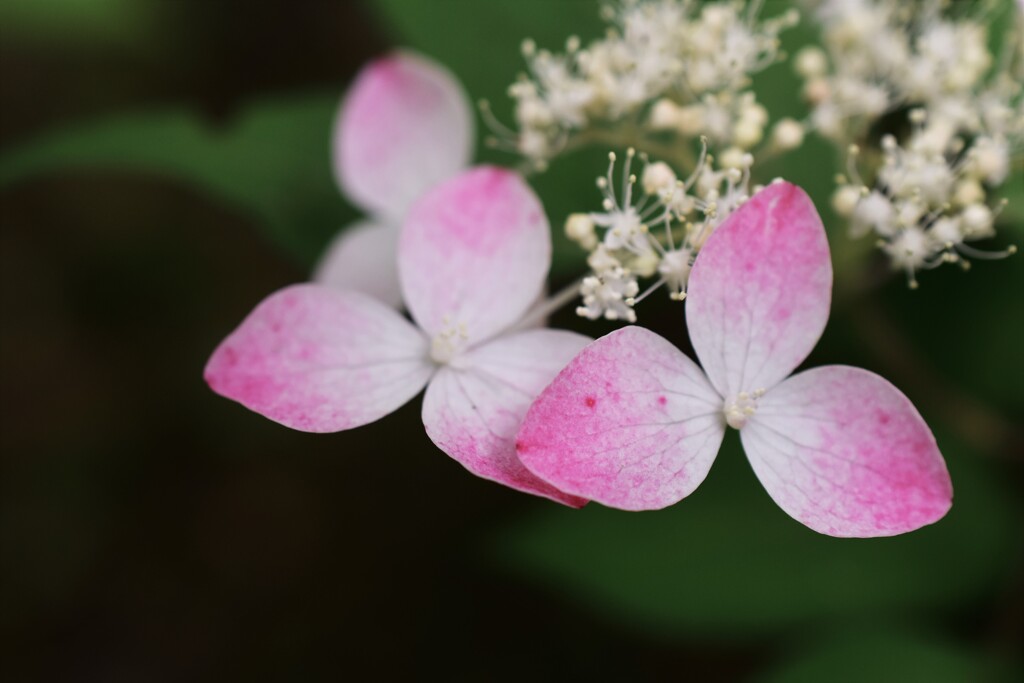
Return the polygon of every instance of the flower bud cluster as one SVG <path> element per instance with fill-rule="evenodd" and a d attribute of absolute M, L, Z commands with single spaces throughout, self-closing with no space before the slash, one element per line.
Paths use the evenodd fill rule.
<path fill-rule="evenodd" d="M 620 178 L 615 177 L 616 154 L 610 153 L 607 174 L 596 179 L 603 196 L 601 211 L 571 214 L 565 225 L 566 235 L 589 253 L 587 262 L 592 272 L 583 280 L 581 287 L 582 304 L 576 309 L 578 315 L 591 319 L 636 321 L 635 304 L 662 286 L 668 288 L 670 299 L 682 301 L 685 297 L 690 271 L 697 253 L 717 226 L 750 197 L 750 166 L 753 160 L 749 154 L 739 162 L 741 167 L 715 167 L 716 160 L 707 154 L 706 139 L 695 171 L 686 180 L 680 180 L 673 169 L 663 162 L 652 162 L 642 155 L 643 168 L 639 177 L 632 173 L 636 150 L 628 149 Z M 653 281 L 641 294 L 639 282 L 642 278 Z M 616 179 L 620 189 L 615 191 Z"/>
<path fill-rule="evenodd" d="M 917 127 L 906 146 L 900 146 L 893 135 L 882 138 L 882 161 L 874 190 L 868 188 L 861 180 L 856 165 L 861 150 L 851 145 L 850 179 L 843 177 L 833 197 L 833 207 L 840 215 L 849 218 L 853 236 L 875 233 L 880 246 L 890 258 L 894 266 L 906 271 L 910 287 L 917 287 L 916 271 L 935 267 L 944 263 L 958 263 L 967 268 L 970 258 L 1000 258 L 1015 253 L 1015 247 L 996 252 L 983 251 L 965 243 L 995 236 L 995 219 L 1002 206 L 990 207 L 988 186 L 1004 179 L 1008 168 L 1008 151 L 993 138 L 979 137 L 967 148 L 962 141 L 945 151 L 932 148 L 922 109 L 911 113 Z"/>
<path fill-rule="evenodd" d="M 761 22 L 756 17 L 758 2 L 745 10 L 740 3 L 720 1 L 702 5 L 692 0 L 618 0 L 604 8 L 603 17 L 611 24 L 605 37 L 582 47 L 579 38 L 570 37 L 562 54 L 539 49 L 533 41 L 525 41 L 522 50 L 530 71 L 510 87 L 518 132 L 507 131 L 491 122 L 504 144 L 541 166 L 564 147 L 574 134 L 593 126 L 610 126 L 627 121 L 651 132 L 670 131 L 686 138 L 705 134 L 717 144 L 748 150 L 761 141 L 769 116 L 749 90 L 750 76 L 779 59 L 779 32 L 798 21 L 795 11 Z"/>
<path fill-rule="evenodd" d="M 944 17 L 940 0 L 926 0 L 918 5 L 892 0 L 824 0 L 817 3 L 816 15 L 822 25 L 825 50 L 812 46 L 798 52 L 792 64 L 805 81 L 803 94 L 812 106 L 811 125 L 818 132 L 843 144 L 859 138 L 880 116 L 908 104 L 928 108 L 935 131 L 951 129 L 947 136 L 977 127 L 981 119 L 992 114 L 1004 115 L 994 110 L 985 111 L 990 106 L 1000 110 L 1003 104 L 975 102 L 975 96 L 987 88 L 989 70 L 995 61 L 988 48 L 986 25 L 968 15 L 955 18 Z"/>
<path fill-rule="evenodd" d="M 805 80 L 804 95 L 812 106 L 809 127 L 840 144 L 861 141 L 865 146 L 851 145 L 850 177 L 842 177 L 832 203 L 838 213 L 849 218 L 853 235 L 874 232 L 894 265 L 906 271 L 911 287 L 917 287 L 915 271 L 953 262 L 968 266 L 967 258 L 995 258 L 1014 251 L 983 252 L 964 243 L 993 236 L 999 207 L 993 208 L 990 193 L 1009 177 L 1012 157 L 1024 147 L 1024 17 L 1018 13 L 998 61 L 989 50 L 985 23 L 967 13 L 954 18 L 943 14 L 944 2 L 927 0 L 913 8 L 895 0 L 826 0 L 817 3 L 816 15 L 822 23 L 825 50 L 810 46 L 795 55 L 794 67 Z M 892 134 L 883 136 L 878 149 L 866 134 L 884 114 L 909 106 L 911 134 L 900 143 Z M 863 159 L 866 173 L 875 178 L 873 190 L 861 181 L 856 164 Z"/>

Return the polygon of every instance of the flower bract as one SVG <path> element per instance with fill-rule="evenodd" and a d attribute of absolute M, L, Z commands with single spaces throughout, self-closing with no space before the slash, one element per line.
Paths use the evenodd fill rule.
<path fill-rule="evenodd" d="M 517 437 L 518 456 L 531 471 L 563 491 L 627 510 L 659 509 L 677 502 L 695 490 L 708 473 L 728 427 L 736 427 L 753 470 L 776 503 L 791 516 L 818 532 L 835 536 L 887 536 L 909 531 L 940 519 L 951 506 L 952 490 L 949 475 L 932 433 L 909 400 L 885 379 L 864 369 L 827 365 L 789 376 L 811 351 L 826 326 L 831 300 L 832 268 L 824 227 L 810 199 L 795 185 L 777 181 L 755 195 L 712 234 L 696 259 L 690 277 L 686 316 L 690 337 L 704 370 L 665 339 L 638 326 L 622 328 L 591 343 L 563 370 L 532 406 Z"/>
<path fill-rule="evenodd" d="M 549 224 L 537 197 L 518 174 L 491 167 L 479 167 L 465 172 L 431 190 L 413 205 L 404 222 L 398 244 L 398 272 L 404 298 L 414 324 L 386 305 L 362 293 L 314 284 L 291 286 L 268 296 L 219 346 L 207 364 L 205 376 L 212 389 L 281 424 L 308 432 L 334 432 L 368 424 L 399 408 L 426 387 L 421 416 L 428 435 L 438 447 L 476 475 L 578 507 L 587 501 L 564 493 L 530 473 L 515 455 L 514 436 L 531 401 L 590 339 L 568 331 L 537 329 L 523 319 L 541 292 L 551 260 Z"/>
<path fill-rule="evenodd" d="M 335 178 L 344 195 L 371 216 L 341 231 L 328 247 L 314 271 L 313 281 L 340 288 L 359 290 L 396 307 L 402 300 L 397 277 L 396 254 L 399 226 L 414 201 L 433 186 L 466 168 L 472 156 L 474 135 L 472 109 L 460 84 L 446 68 L 428 58 L 409 52 L 397 52 L 367 65 L 359 74 L 340 108 L 334 127 L 332 158 Z"/>

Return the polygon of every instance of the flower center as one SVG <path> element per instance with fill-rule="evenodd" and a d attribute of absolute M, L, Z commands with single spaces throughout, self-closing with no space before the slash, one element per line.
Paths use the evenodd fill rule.
<path fill-rule="evenodd" d="M 757 407 L 757 401 L 767 392 L 763 387 L 752 392 L 741 392 L 725 403 L 723 410 L 726 421 L 729 426 L 738 430 L 745 426 L 749 418 L 755 414 Z"/>
<path fill-rule="evenodd" d="M 445 327 L 431 340 L 430 357 L 435 363 L 443 365 L 451 363 L 467 346 L 468 336 L 465 324 L 451 324 L 450 319 L 446 316 L 443 321 Z"/>

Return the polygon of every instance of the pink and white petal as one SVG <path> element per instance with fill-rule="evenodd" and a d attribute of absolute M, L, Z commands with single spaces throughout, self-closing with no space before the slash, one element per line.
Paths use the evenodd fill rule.
<path fill-rule="evenodd" d="M 397 254 L 398 228 L 391 224 L 363 221 L 341 231 L 328 246 L 314 270 L 313 281 L 335 289 L 360 291 L 396 309 L 401 306 L 401 293 L 397 272 Z"/>
<path fill-rule="evenodd" d="M 204 377 L 214 391 L 290 428 L 312 432 L 330 432 L 348 429 L 370 423 L 397 409 L 422 390 L 434 369 L 427 359 L 428 344 L 423 335 L 393 310 L 365 295 L 306 283 L 279 290 L 260 303 L 239 326 L 217 348 L 205 367 Z"/>
<path fill-rule="evenodd" d="M 689 281 L 686 314 L 689 332 L 696 354 L 713 385 L 725 397 L 771 387 L 789 375 L 810 353 L 823 331 L 828 318 L 831 296 L 832 272 L 829 249 L 822 222 L 809 197 L 801 189 L 789 183 L 779 182 L 767 186 L 730 216 L 709 238 L 695 261 Z"/>
<path fill-rule="evenodd" d="M 573 507 L 581 507 L 588 501 L 564 493 L 530 473 L 517 458 L 515 450 L 515 435 L 532 401 L 555 376 L 590 339 L 568 331 L 530 330 L 499 338 L 461 356 L 455 365 L 442 368 L 429 383 L 423 405 L 423 419 L 428 436 L 443 451 L 478 476 L 501 483 L 514 489 L 542 496 Z"/>
<path fill-rule="evenodd" d="M 517 437 L 517 454 L 528 469 L 563 491 L 618 508 L 630 510 L 658 509 L 671 505 L 693 492 L 706 476 L 719 449 L 725 430 L 721 399 L 696 364 L 662 337 L 640 327 L 626 327 L 611 333 L 588 345 L 557 377 L 532 405 Z"/>
<path fill-rule="evenodd" d="M 934 522 L 944 516 L 952 504 L 952 487 L 949 475 L 931 431 L 907 397 L 882 377 L 862 369 L 843 366 L 826 366 L 799 373 L 773 388 L 761 399 L 756 413 L 741 430 L 741 439 L 753 469 L 773 500 L 788 514 L 817 532 L 839 537 L 874 537 L 901 534 Z"/>
<path fill-rule="evenodd" d="M 431 190 L 413 206 L 402 227 L 398 252 L 399 276 L 406 305 L 419 325 L 432 337 L 452 325 L 464 325 L 471 344 L 478 344 L 517 321 L 540 294 L 551 260 L 551 242 L 548 222 L 540 202 L 532 190 L 518 174 L 497 167 L 481 166 L 467 171 Z"/>
<path fill-rule="evenodd" d="M 446 68 L 423 56 L 406 52 L 398 52 L 370 63 L 360 72 L 343 103 L 335 123 L 333 139 L 333 163 L 336 177 L 343 192 L 353 201 L 372 213 L 389 218 L 397 224 L 415 199 L 432 186 L 465 168 L 471 159 L 474 133 L 472 109 L 461 86 Z"/>

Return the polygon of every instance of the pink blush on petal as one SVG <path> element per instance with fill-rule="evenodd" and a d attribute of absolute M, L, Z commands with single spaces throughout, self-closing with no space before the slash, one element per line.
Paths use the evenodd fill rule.
<path fill-rule="evenodd" d="M 674 503 L 689 494 L 706 476 L 724 433 L 720 399 L 693 363 L 664 339 L 642 328 L 626 327 L 603 337 L 587 347 L 563 370 L 532 405 L 517 436 L 517 453 L 528 469 L 560 489 L 614 507 L 631 510 L 658 509 Z"/>
<path fill-rule="evenodd" d="M 430 200 L 418 207 L 418 219 L 440 228 L 424 234 L 439 249 L 451 247 L 453 242 L 461 249 L 483 256 L 492 256 L 506 246 L 507 240 L 517 238 L 525 227 L 530 230 L 548 229 L 539 204 L 521 201 L 520 188 L 521 181 L 518 175 L 495 167 L 482 167 L 467 175 L 464 182 L 448 185 L 448 191 L 435 193 Z M 509 201 L 509 197 L 517 197 L 516 201 Z"/>
<path fill-rule="evenodd" d="M 841 366 L 826 366 L 798 374 L 767 393 L 761 402 L 757 412 L 740 434 L 752 465 L 772 497 L 786 512 L 813 529 L 834 536 L 884 536 L 907 532 L 938 520 L 948 511 L 952 500 L 952 484 L 933 435 L 908 399 L 882 378 L 865 370 Z"/>
<path fill-rule="evenodd" d="M 296 285 L 277 292 L 265 299 L 217 348 L 206 365 L 204 376 L 212 390 L 290 428 L 314 432 L 329 432 L 352 428 L 378 419 L 411 399 L 424 385 L 434 370 L 426 358 L 426 339 L 397 313 L 366 295 L 315 285 Z"/>

